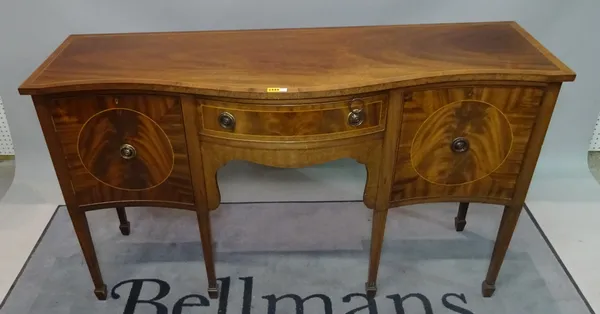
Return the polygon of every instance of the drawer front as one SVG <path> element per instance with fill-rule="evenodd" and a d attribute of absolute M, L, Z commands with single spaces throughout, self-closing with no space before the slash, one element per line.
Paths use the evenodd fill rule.
<path fill-rule="evenodd" d="M 504 202 L 512 198 L 516 181 L 544 92 L 543 88 L 513 87 L 466 87 L 407 92 L 402 121 L 392 194 L 392 202 L 414 202 L 441 197 L 457 198 L 466 197 L 482 201 L 489 200 Z"/>
<path fill-rule="evenodd" d="M 385 121 L 387 101 L 387 94 L 372 96 L 351 98 L 340 101 L 309 104 L 288 103 L 274 104 L 249 104 L 228 102 L 212 100 L 200 100 L 200 112 L 202 124 L 201 128 L 203 135 L 242 140 L 302 141 L 306 140 L 334 139 L 364 135 L 383 131 L 385 127 Z"/>
<path fill-rule="evenodd" d="M 80 205 L 114 201 L 133 200 L 151 200 L 176 202 L 186 204 L 193 204 L 193 193 L 191 189 L 191 179 L 188 167 L 186 144 L 179 99 L 175 97 L 147 95 L 91 95 L 85 96 L 55 99 L 52 108 L 52 118 L 68 163 L 73 187 Z"/>

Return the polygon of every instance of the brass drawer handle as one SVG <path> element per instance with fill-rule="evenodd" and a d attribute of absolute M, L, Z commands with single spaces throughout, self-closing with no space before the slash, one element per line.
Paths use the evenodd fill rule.
<path fill-rule="evenodd" d="M 351 126 L 356 127 L 361 125 L 364 121 L 365 115 L 362 109 L 354 109 L 349 113 L 348 118 L 348 124 Z"/>
<path fill-rule="evenodd" d="M 466 138 L 462 137 L 456 137 L 452 142 L 450 147 L 452 151 L 457 153 L 461 153 L 465 152 L 469 150 L 470 144 L 469 142 Z"/>
<path fill-rule="evenodd" d="M 219 125 L 223 128 L 229 130 L 233 130 L 235 127 L 235 122 L 236 124 L 235 118 L 231 113 L 227 112 L 223 112 L 219 115 L 218 119 Z"/>
<path fill-rule="evenodd" d="M 132 145 L 128 144 L 123 144 L 120 148 L 120 153 L 122 158 L 127 160 L 135 158 L 137 153 L 136 154 L 136 150 Z"/>
<path fill-rule="evenodd" d="M 350 101 L 348 105 L 350 112 L 347 117 L 347 121 L 350 126 L 355 127 L 359 126 L 363 123 L 365 119 L 364 106 L 364 101 L 361 99 L 355 98 Z M 359 103 L 359 107 L 353 107 L 354 103 Z"/>

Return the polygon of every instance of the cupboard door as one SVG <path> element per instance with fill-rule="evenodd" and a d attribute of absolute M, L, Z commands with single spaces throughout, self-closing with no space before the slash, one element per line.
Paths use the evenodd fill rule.
<path fill-rule="evenodd" d="M 91 205 L 99 203 L 123 201 L 163 201 L 175 206 L 189 207 L 194 203 L 180 103 L 177 97 L 150 95 L 91 95 L 56 99 L 53 101 L 52 118 L 68 163 L 73 186 L 79 205 Z"/>
<path fill-rule="evenodd" d="M 461 87 L 407 92 L 404 107 L 391 198 L 393 204 L 415 203 L 426 201 L 447 201 L 468 199 L 476 201 L 506 204 L 512 197 L 516 181 L 528 142 L 544 92 L 543 88 L 515 87 Z"/>

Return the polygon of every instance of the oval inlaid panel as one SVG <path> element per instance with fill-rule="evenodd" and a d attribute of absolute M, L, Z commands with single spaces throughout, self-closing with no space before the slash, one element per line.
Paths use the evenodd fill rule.
<path fill-rule="evenodd" d="M 513 135 L 509 122 L 502 112 L 495 107 L 485 102 L 472 100 L 464 100 L 449 104 L 439 109 L 430 115 L 421 126 L 414 137 L 411 150 L 411 162 L 417 173 L 426 180 L 432 183 L 446 185 L 457 185 L 471 182 L 485 177 L 496 170 L 505 160 L 511 148 Z M 461 152 L 452 149 L 453 140 L 463 137 L 468 143 L 468 150 Z"/>
<path fill-rule="evenodd" d="M 102 111 L 90 118 L 81 129 L 78 140 L 78 152 L 83 164 L 90 173 L 101 182 L 115 188 L 131 190 L 143 190 L 157 186 L 167 179 L 172 171 L 174 162 L 174 153 L 170 142 L 167 136 L 157 123 L 142 113 L 132 110 L 120 108 Z M 136 153 L 133 158 L 127 159 L 122 156 L 121 147 L 125 144 L 132 145 Z"/>

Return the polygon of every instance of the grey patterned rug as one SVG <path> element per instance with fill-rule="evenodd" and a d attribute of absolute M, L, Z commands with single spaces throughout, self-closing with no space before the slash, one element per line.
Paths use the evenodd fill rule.
<path fill-rule="evenodd" d="M 361 203 L 286 203 L 226 204 L 212 214 L 216 246 L 216 264 L 222 290 L 219 300 L 208 299 L 197 225 L 194 212 L 153 208 L 128 208 L 132 231 L 128 238 L 119 233 L 115 210 L 94 211 L 88 214 L 104 278 L 109 288 L 109 300 L 97 301 L 92 292 L 92 285 L 65 208 L 60 207 L 0 312 L 8 314 L 41 313 L 50 314 L 141 313 L 145 314 L 218 313 L 266 314 L 285 313 L 327 314 L 336 313 L 404 313 L 408 314 L 457 313 L 515 313 L 566 314 L 591 313 L 528 215 L 523 213 L 498 281 L 495 296 L 486 300 L 480 296 L 480 284 L 485 274 L 501 212 L 500 206 L 472 204 L 465 232 L 454 232 L 453 220 L 458 204 L 433 204 L 413 206 L 390 211 L 381 263 L 377 297 L 369 303 L 363 295 L 368 265 L 370 213 Z"/>

